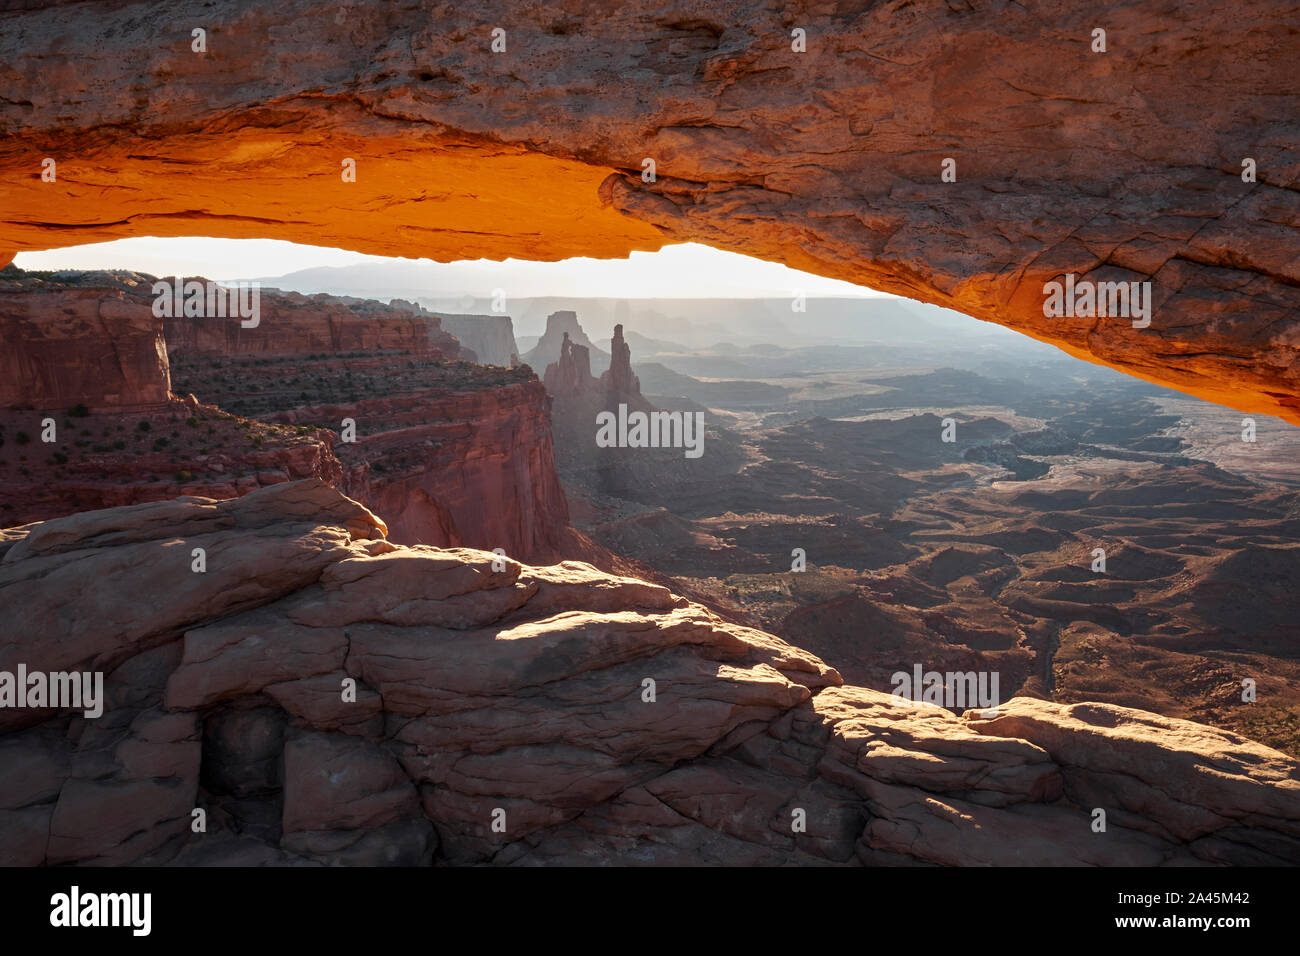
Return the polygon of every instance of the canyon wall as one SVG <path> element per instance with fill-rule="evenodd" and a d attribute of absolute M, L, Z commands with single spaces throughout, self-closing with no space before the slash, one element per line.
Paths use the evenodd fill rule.
<path fill-rule="evenodd" d="M 555 470 L 548 394 L 528 369 L 487 369 L 457 360 L 461 347 L 434 316 L 414 304 L 261 290 L 259 323 L 244 329 L 239 317 L 154 317 L 151 277 L 128 273 L 66 273 L 48 277 L 11 269 L 0 277 L 0 326 L 4 331 L 5 398 L 16 407 L 0 411 L 0 525 L 16 525 L 84 510 L 192 495 L 231 498 L 270 484 L 312 477 L 335 484 L 389 516 L 395 541 L 495 549 L 529 560 L 552 560 L 569 544 L 568 510 Z M 45 414 L 30 407 L 45 409 L 88 404 L 89 416 L 61 416 L 55 443 L 36 442 Z M 338 440 L 350 418 L 357 428 L 357 441 Z M 191 394 L 183 401 L 170 394 L 173 367 L 179 392 Z"/>
<path fill-rule="evenodd" d="M 568 508 L 555 468 L 551 436 L 550 401 L 540 381 L 533 380 L 458 391 L 425 389 L 342 405 L 307 407 L 266 416 L 271 421 L 291 424 L 352 418 L 357 424 L 356 442 L 335 445 L 343 465 L 340 490 L 386 516 L 391 539 L 399 543 L 503 550 L 511 556 L 531 560 L 556 560 L 567 538 Z"/>
<path fill-rule="evenodd" d="M 823 661 L 762 631 L 731 624 L 664 587 L 601 572 L 578 561 L 536 568 L 483 551 L 401 547 L 385 540 L 385 521 L 318 481 L 283 484 L 228 501 L 193 499 L 78 514 L 0 536 L 0 605 L 11 610 L 11 642 L 0 646 L 0 671 L 104 671 L 105 709 L 99 717 L 30 707 L 0 709 L 0 806 L 0 864 L 357 865 L 497 864 L 738 865 L 1272 865 L 1300 863 L 1300 762 L 1229 732 L 1108 704 L 1061 705 L 1023 697 L 963 715 L 848 684 Z M 206 574 L 192 573 L 190 553 L 199 546 L 209 555 Z M 1092 831 L 1096 807 L 1108 814 L 1105 833 Z M 206 831 L 191 829 L 194 808 L 205 809 Z M 356 699 L 339 693 L 350 678 Z"/>
<path fill-rule="evenodd" d="M 520 363 L 511 317 L 498 315 L 464 315 L 435 313 L 439 319 L 443 330 L 455 336 L 464 348 L 472 351 L 480 363 L 489 365 L 512 366 Z"/>
<path fill-rule="evenodd" d="M 170 392 L 169 364 L 160 321 L 153 316 L 149 306 L 122 289 L 51 287 L 39 280 L 17 280 L 0 273 L 0 403 L 0 407 L 22 406 L 59 411 L 83 404 L 93 410 L 123 410 L 157 408 L 167 403 Z"/>
<path fill-rule="evenodd" d="M 278 355 L 364 351 L 399 351 L 429 358 L 458 358 L 460 349 L 456 339 L 441 330 L 438 319 L 418 307 L 398 299 L 388 305 L 374 301 L 319 294 L 313 296 L 260 289 L 257 325 L 246 328 L 239 317 L 171 317 L 166 320 L 164 332 L 168 349 L 174 353 L 188 352 L 212 355 Z"/>
<path fill-rule="evenodd" d="M 32 273 L 10 268 L 0 272 L 0 513 L 0 527 L 20 525 L 81 511 L 196 495 L 225 499 L 272 484 L 308 478 L 337 482 L 342 474 L 330 433 L 315 429 L 266 428 L 171 392 L 171 369 L 163 319 L 153 314 L 152 277 L 128 272 Z"/>
<path fill-rule="evenodd" d="M 1300 288 L 1297 90 L 1290 67 L 1300 56 L 1294 3 L 1245 0 L 1226 15 L 1212 7 L 1129 0 L 1102 10 L 1065 0 L 974 5 L 927 0 L 793 7 L 783 3 L 655 2 L 587 13 L 503 0 L 468 9 L 359 2 L 330 17 L 305 0 L 220 0 L 197 10 L 161 1 L 124 6 L 103 0 L 12 10 L 0 41 L 0 180 L 6 183 L 0 255 L 134 235 L 265 237 L 430 259 L 610 257 L 691 240 L 938 304 L 1051 341 L 1073 354 L 1243 410 L 1300 421 Z M 1045 284 L 1070 274 L 1091 282 L 1148 282 L 1149 325 L 1125 315 L 1045 315 Z M 197 18 L 209 32 L 205 53 L 190 48 Z M 491 50 L 495 27 L 509 28 L 505 51 Z M 343 157 L 356 160 L 354 182 L 340 175 Z"/>

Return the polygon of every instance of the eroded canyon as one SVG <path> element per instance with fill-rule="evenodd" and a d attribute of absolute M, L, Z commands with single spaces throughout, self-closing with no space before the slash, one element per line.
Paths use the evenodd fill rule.
<path fill-rule="evenodd" d="M 100 720 L 56 710 L 4 710 L 0 748 L 11 773 L 0 796 L 7 864 L 941 864 L 1241 865 L 1300 862 L 1300 760 L 1296 760 L 1294 626 L 1288 611 L 1298 493 L 1275 480 L 1246 479 L 1225 451 L 1210 465 L 1206 422 L 1150 386 L 1084 377 L 1062 395 L 1060 365 L 1035 370 L 996 349 L 993 369 L 897 373 L 906 349 L 896 345 L 882 374 L 852 348 L 669 351 L 638 367 L 629 340 L 649 350 L 655 341 L 616 326 L 601 350 L 571 312 L 551 315 L 559 352 L 544 372 L 467 362 L 434 314 L 412 305 L 262 291 L 267 307 L 259 327 L 154 317 L 138 274 L 36 275 L 9 268 L 3 282 L 42 295 L 13 305 L 10 343 L 33 381 L 62 382 L 55 401 L 4 413 L 33 432 L 49 417 L 62 437 L 0 449 L 49 453 L 41 462 L 5 458 L 7 502 L 39 521 L 2 532 L 0 594 L 8 615 L 0 671 L 103 671 L 109 694 Z M 50 378 L 44 343 L 76 322 L 90 355 L 97 316 L 129 315 L 153 360 L 120 366 L 123 384 Z M 707 453 L 594 446 L 594 414 L 612 404 L 707 414 Z M 890 672 L 920 661 L 927 667 L 999 673 L 1000 705 L 956 713 L 890 695 Z M 754 379 L 698 379 L 670 367 L 707 371 L 713 362 Z M 1233 704 L 1241 674 L 1259 679 L 1259 704 Z M 1090 544 L 1108 545 L 1108 574 L 1087 571 Z M 955 410 L 958 441 L 943 442 L 941 420 Z M 792 547 L 804 549 L 808 567 L 790 568 Z M 1091 828 L 1097 808 L 1111 819 L 1104 834 Z M 592 375 L 589 346 L 608 367 Z M 82 402 L 111 393 L 122 406 Z"/>
<path fill-rule="evenodd" d="M 0 27 L 0 267 L 16 255 L 130 236 L 268 238 L 433 261 L 615 257 L 693 241 L 935 304 L 1040 341 L 985 340 L 906 305 L 878 337 L 844 330 L 874 311 L 813 303 L 797 288 L 758 333 L 752 302 L 731 322 L 697 305 L 692 345 L 669 340 L 692 323 L 661 302 L 588 329 L 580 297 L 532 322 L 513 287 L 447 312 L 413 296 L 262 290 L 257 317 L 159 312 L 154 277 L 137 272 L 0 271 L 0 865 L 750 864 L 1199 866 L 1300 864 L 1300 546 L 1300 243 L 1297 11 L 1287 3 L 1247 0 L 1228 14 L 1139 0 L 1109 6 L 887 0 L 793 7 L 778 4 L 482 5 L 113 2 L 10 3 Z M 889 694 L 892 678 L 913 668 L 1001 677 L 995 705 L 935 707 Z M 102 675 L 102 715 L 55 701 L 13 704 L 12 673 Z M 1046 291 L 1056 279 L 1141 291 L 1144 314 L 1052 313 Z M 700 446 L 602 439 L 596 424 L 616 410 L 666 424 L 700 421 Z"/>

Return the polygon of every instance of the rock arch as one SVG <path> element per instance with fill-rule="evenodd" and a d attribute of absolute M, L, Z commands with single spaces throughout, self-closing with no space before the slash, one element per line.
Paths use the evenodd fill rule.
<path fill-rule="evenodd" d="M 701 0 L 689 5 L 649 2 L 612 14 L 602 3 L 567 3 L 564 14 L 518 0 L 427 6 L 352 0 L 331 13 L 308 1 L 119 4 L 107 0 L 11 11 L 0 39 L 0 255 L 135 235 L 267 237 L 430 259 L 607 257 L 692 240 L 951 307 L 1049 341 L 1080 357 L 1241 409 L 1300 421 L 1300 189 L 1293 65 L 1300 57 L 1300 31 L 1276 2 L 1245 0 L 1226 15 L 1205 6 L 1130 0 L 1101 11 L 1064 1 L 960 5 L 934 0 L 856 0 L 831 6 Z M 1044 318 L 1043 284 L 1068 272 L 1097 281 L 1150 281 L 1155 311 L 1147 329 L 1124 319 Z M 1092 52 L 1092 29 L 1107 29 L 1107 52 Z M 194 27 L 207 30 L 207 52 L 191 50 Z M 41 180 L 43 157 L 57 160 L 56 181 Z M 506 51 L 491 52 L 492 30 L 506 30 Z M 941 181 L 943 159 L 955 160 L 956 182 Z M 356 160 L 356 182 L 342 182 L 343 160 Z M 795 28 L 806 31 L 806 53 L 792 49 Z M 654 158 L 654 183 L 643 180 L 643 159 Z M 1244 160 L 1255 162 L 1255 182 L 1243 181 Z"/>

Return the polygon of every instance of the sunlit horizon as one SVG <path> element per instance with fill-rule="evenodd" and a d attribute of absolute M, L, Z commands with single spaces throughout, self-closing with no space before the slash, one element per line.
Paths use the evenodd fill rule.
<path fill-rule="evenodd" d="M 32 270 L 91 270 L 122 269 L 162 276 L 199 276 L 220 281 L 280 278 L 309 269 L 369 266 L 377 273 L 403 277 L 393 288 L 412 289 L 411 282 L 433 295 L 491 295 L 496 288 L 509 287 L 512 297 L 691 298 L 761 298 L 793 295 L 894 298 L 887 293 L 694 243 L 670 245 L 656 252 L 633 252 L 627 258 L 605 259 L 578 257 L 555 262 L 467 260 L 439 264 L 431 260 L 375 256 L 339 249 L 268 239 L 174 238 L 138 237 L 16 255 L 15 266 Z"/>

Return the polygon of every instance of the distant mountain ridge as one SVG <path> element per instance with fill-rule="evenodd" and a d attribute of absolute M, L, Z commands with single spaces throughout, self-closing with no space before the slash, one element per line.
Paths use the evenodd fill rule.
<path fill-rule="evenodd" d="M 449 314 L 509 315 L 517 340 L 543 335 L 548 316 L 558 311 L 576 311 L 588 333 L 601 341 L 609 338 L 615 325 L 622 325 L 629 343 L 638 334 L 695 350 L 730 341 L 744 346 L 771 342 L 789 345 L 950 342 L 955 337 L 968 337 L 982 341 L 1025 342 L 1026 338 L 1005 328 L 980 321 L 957 312 L 896 297 L 874 296 L 815 296 L 797 302 L 793 297 L 637 298 L 570 296 L 508 296 L 502 301 L 488 296 L 449 293 L 448 285 L 474 289 L 483 285 L 469 265 L 399 261 L 392 263 L 314 268 L 257 280 L 266 285 L 303 292 L 332 292 L 385 300 L 396 297 L 416 299 L 430 311 Z M 644 349 L 638 344 L 638 353 L 658 350 L 657 344 Z M 465 265 L 465 269 L 448 271 L 452 265 Z"/>

